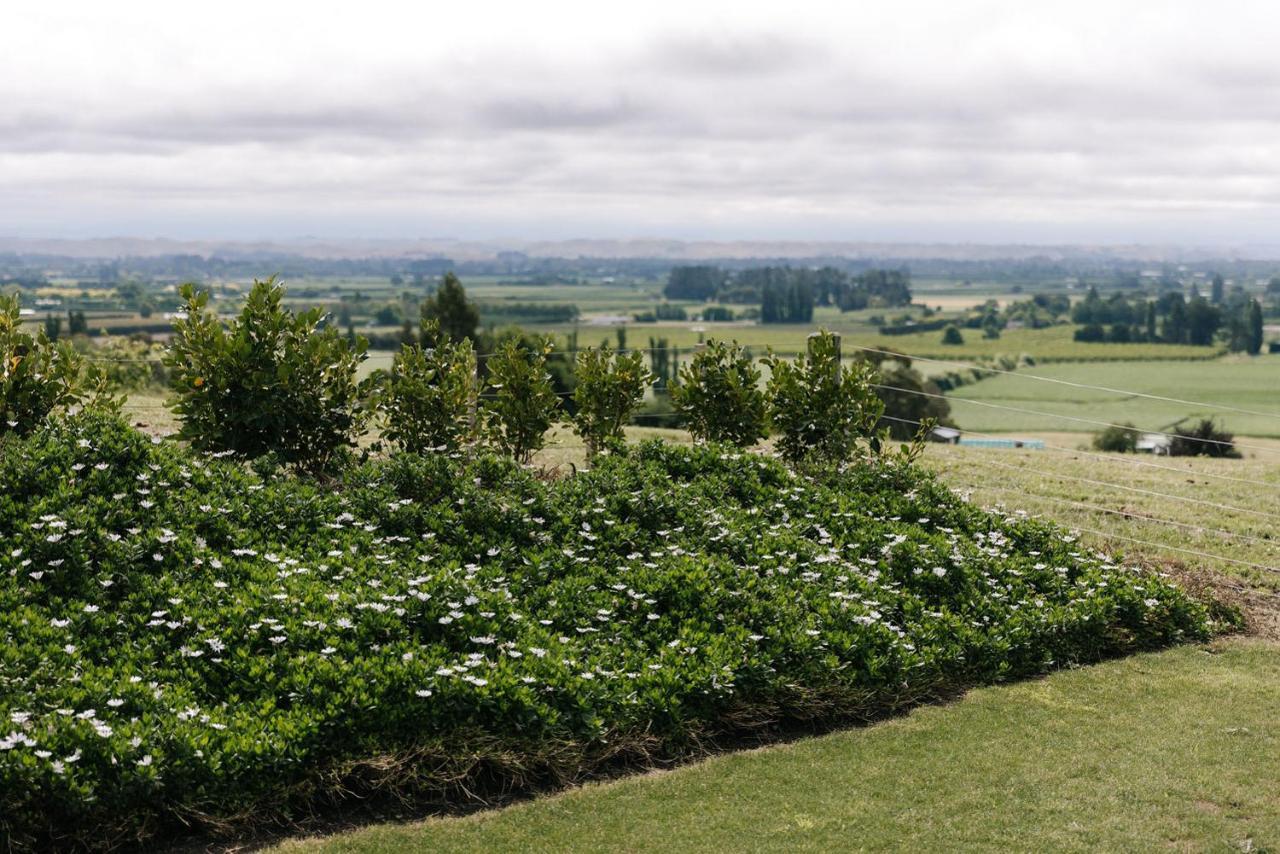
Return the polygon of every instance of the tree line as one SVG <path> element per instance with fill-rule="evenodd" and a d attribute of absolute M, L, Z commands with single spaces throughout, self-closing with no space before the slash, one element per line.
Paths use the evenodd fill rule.
<path fill-rule="evenodd" d="M 797 323 L 810 322 L 815 305 L 834 306 L 844 312 L 874 306 L 896 307 L 911 304 L 910 276 L 907 271 L 895 269 L 871 269 L 855 275 L 830 266 L 813 269 L 782 266 L 765 266 L 732 271 L 711 265 L 685 265 L 671 268 L 663 294 L 671 300 L 716 301 L 728 303 L 760 305 L 761 321 L 765 323 Z"/>

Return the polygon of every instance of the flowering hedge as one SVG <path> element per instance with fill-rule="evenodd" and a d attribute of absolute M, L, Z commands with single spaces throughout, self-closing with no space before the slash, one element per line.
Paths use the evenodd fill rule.
<path fill-rule="evenodd" d="M 328 485 L 282 476 L 263 481 L 239 465 L 152 440 L 113 420 L 85 415 L 0 444 L 0 833 L 12 847 L 119 846 L 190 831 L 234 830 L 255 819 L 282 821 L 355 792 L 459 799 L 467 793 L 562 783 L 607 764 L 670 759 L 779 724 L 866 719 L 964 687 L 1208 635 L 1215 627 L 1203 606 L 1169 584 L 1091 553 L 1058 527 L 978 510 L 917 470 L 890 461 L 801 477 L 771 458 L 716 449 L 643 445 L 566 479 L 547 482 L 502 459 L 401 456 L 371 463 Z"/>

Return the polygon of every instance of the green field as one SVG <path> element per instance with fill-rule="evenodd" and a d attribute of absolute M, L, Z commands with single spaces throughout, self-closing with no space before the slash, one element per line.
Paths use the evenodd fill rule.
<path fill-rule="evenodd" d="M 1055 674 L 1043 680 L 971 692 L 955 705 L 923 708 L 900 720 L 778 747 L 723 756 L 677 770 L 591 786 L 492 812 L 404 825 L 382 825 L 331 838 L 286 843 L 277 852 L 706 851 L 958 850 L 999 851 L 1273 850 L 1280 840 L 1280 727 L 1273 712 L 1280 699 L 1280 645 L 1239 639 L 1209 648 L 1188 647 Z"/>
<path fill-rule="evenodd" d="M 963 428 L 987 432 L 1032 431 L 1096 431 L 1099 427 L 1060 416 L 1096 421 L 1129 422 L 1146 429 L 1162 429 L 1182 418 L 1215 416 L 1230 430 L 1247 436 L 1280 436 L 1280 396 L 1276 380 L 1280 373 L 1280 355 L 1264 355 L 1255 357 L 1233 356 L 1210 361 L 1182 362 L 1143 361 L 1090 364 L 1037 365 L 960 388 L 951 395 L 953 419 Z M 1275 416 L 1240 414 L 1123 394 L 1079 388 L 1036 380 L 1034 376 L 1269 413 Z M 988 404 L 1040 411 L 1047 415 L 1014 412 L 981 404 Z"/>

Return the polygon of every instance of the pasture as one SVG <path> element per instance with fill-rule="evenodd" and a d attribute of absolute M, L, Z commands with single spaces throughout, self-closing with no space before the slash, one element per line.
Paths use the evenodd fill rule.
<path fill-rule="evenodd" d="M 1051 431 L 1092 432 L 1100 429 L 1097 425 L 1071 420 L 1131 422 L 1140 428 L 1158 430 L 1186 417 L 1215 417 L 1229 429 L 1243 436 L 1280 437 L 1280 404 L 1276 380 L 1280 373 L 1280 355 L 1262 355 L 1254 357 L 1234 356 L 1198 361 L 1163 361 L 1141 360 L 1126 362 L 1042 364 L 959 388 L 949 396 L 954 419 L 964 428 L 984 432 Z M 1035 380 L 1032 376 L 1204 403 L 1211 406 L 1197 406 Z M 1253 410 L 1264 415 L 1225 411 L 1214 406 Z M 1045 413 L 1018 412 L 995 407 L 1008 407 Z"/>

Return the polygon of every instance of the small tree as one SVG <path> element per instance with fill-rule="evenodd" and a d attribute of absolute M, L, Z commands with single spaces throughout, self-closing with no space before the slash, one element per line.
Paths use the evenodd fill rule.
<path fill-rule="evenodd" d="M 255 282 L 239 317 L 224 326 L 207 307 L 208 294 L 189 284 L 181 288 L 185 309 L 174 322 L 174 334 L 165 360 L 174 394 L 169 403 L 182 422 L 180 435 L 198 448 L 231 452 L 247 459 L 274 453 L 284 462 L 315 473 L 330 467 L 341 451 L 353 445 L 364 423 L 364 413 L 359 405 L 361 388 L 355 377 L 368 343 L 361 339 L 349 343 L 334 326 L 324 326 L 320 308 L 295 315 L 282 306 L 284 288 L 273 278 Z"/>
<path fill-rule="evenodd" d="M 941 343 L 945 345 L 964 345 L 964 340 L 963 336 L 956 324 L 948 324 L 944 330 Z"/>
<path fill-rule="evenodd" d="M 479 311 L 467 299 L 465 290 L 457 276 L 450 272 L 445 274 L 437 291 L 423 302 L 420 309 L 421 321 L 424 334 L 433 323 L 438 329 L 438 334 L 458 343 L 464 339 L 476 340 L 476 334 L 479 323 Z"/>
<path fill-rule="evenodd" d="M 377 410 L 384 422 L 383 437 L 403 450 L 418 454 L 433 450 L 455 451 L 468 442 L 474 431 L 474 417 L 478 396 L 478 388 L 476 355 L 469 339 L 457 343 L 445 340 L 427 348 L 414 344 L 405 344 L 395 356 L 390 372 L 382 377 L 377 396 Z"/>
<path fill-rule="evenodd" d="M 25 435 L 35 429 L 54 413 L 84 405 L 117 409 L 120 402 L 106 395 L 106 378 L 98 371 L 86 367 L 82 357 L 66 342 L 52 342 L 42 327 L 34 337 L 23 330 L 18 295 L 7 296 L 0 294 L 0 435 L 7 433 Z"/>
<path fill-rule="evenodd" d="M 842 369 L 836 338 L 825 331 L 811 339 L 810 355 L 801 355 L 793 363 L 771 353 L 763 361 L 772 370 L 768 384 L 769 412 L 775 430 L 780 434 L 777 446 L 784 459 L 795 462 L 810 458 L 834 462 L 847 461 L 857 453 L 859 439 L 867 439 L 873 451 L 879 451 L 883 440 L 874 430 L 883 413 L 883 404 L 874 392 L 875 369 L 863 360 Z"/>
<path fill-rule="evenodd" d="M 531 349 L 509 338 L 487 362 L 489 394 L 484 402 L 485 425 L 492 442 L 502 451 L 522 463 L 528 463 L 534 453 L 544 446 L 546 432 L 554 421 L 559 404 L 546 363 L 552 348 L 550 341 L 543 338 L 538 349 Z"/>
<path fill-rule="evenodd" d="M 1226 458 L 1239 458 L 1241 455 L 1234 445 L 1234 434 L 1224 429 L 1219 429 L 1212 417 L 1199 420 L 1189 427 L 1180 422 L 1173 427 L 1168 449 L 1169 456 L 1202 456 Z"/>
<path fill-rule="evenodd" d="M 678 381 L 670 385 L 670 393 L 673 406 L 694 438 L 699 441 L 724 442 L 743 447 L 752 445 L 767 435 L 767 408 L 765 396 L 760 387 L 761 373 L 748 353 L 735 342 L 729 344 L 713 339 L 679 370 Z"/>
<path fill-rule="evenodd" d="M 588 462 L 592 460 L 604 449 L 623 443 L 623 426 L 643 400 L 646 386 L 652 381 L 653 375 L 643 367 L 643 354 L 638 350 L 628 354 L 611 352 L 607 346 L 579 351 L 576 362 L 577 384 L 573 394 L 576 408 L 573 418 L 574 430 L 583 440 L 586 446 Z"/>
<path fill-rule="evenodd" d="M 1122 453 L 1132 453 L 1136 451 L 1138 435 L 1136 427 L 1131 423 L 1127 422 L 1123 425 L 1108 427 L 1093 436 L 1092 444 L 1095 449 L 1100 451 Z"/>

